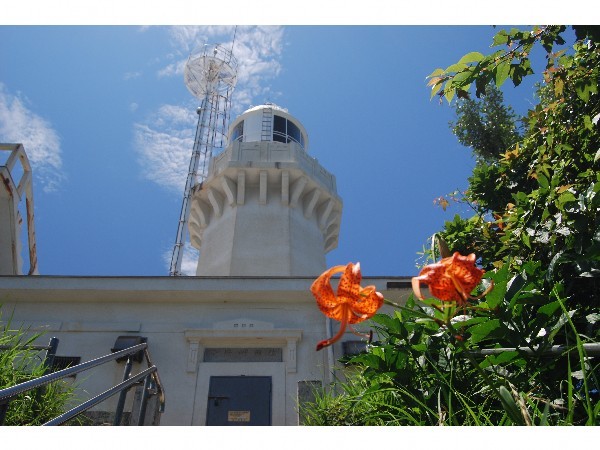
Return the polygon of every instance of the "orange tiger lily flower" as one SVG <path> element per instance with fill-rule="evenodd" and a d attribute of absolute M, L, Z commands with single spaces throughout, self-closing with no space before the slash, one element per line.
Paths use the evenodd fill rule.
<path fill-rule="evenodd" d="M 334 343 L 342 337 L 348 324 L 353 324 L 361 322 L 373 316 L 382 305 L 384 300 L 382 294 L 376 291 L 375 286 L 360 287 L 361 278 L 360 263 L 350 263 L 345 266 L 341 265 L 332 267 L 317 278 L 311 286 L 311 291 L 316 298 L 319 309 L 329 318 L 340 321 L 340 328 L 337 334 L 329 339 L 319 342 L 316 348 L 317 351 Z M 338 273 L 342 273 L 337 290 L 337 296 L 334 292 L 330 282 L 332 276 Z"/>
<path fill-rule="evenodd" d="M 493 283 L 479 296 L 475 297 L 470 294 L 480 282 L 485 271 L 475 266 L 476 255 L 473 253 L 467 256 L 463 256 L 456 252 L 452 256 L 441 259 L 439 262 L 425 266 L 421 271 L 418 276 L 412 278 L 412 287 L 416 297 L 423 301 L 424 298 L 419 288 L 421 283 L 427 284 L 431 295 L 443 301 L 456 301 L 460 306 L 464 306 L 471 299 L 477 299 L 481 298 L 491 291 L 493 287 Z"/>

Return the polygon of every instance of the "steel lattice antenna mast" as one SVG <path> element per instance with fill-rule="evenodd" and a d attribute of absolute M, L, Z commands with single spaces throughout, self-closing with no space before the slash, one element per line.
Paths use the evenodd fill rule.
<path fill-rule="evenodd" d="M 226 137 L 231 99 L 231 95 L 237 80 L 237 62 L 230 51 L 218 45 L 207 45 L 191 54 L 185 67 L 184 74 L 185 83 L 191 93 L 197 98 L 201 100 L 201 106 L 197 109 L 198 123 L 185 186 L 177 233 L 170 266 L 170 276 L 181 276 L 181 266 L 186 238 L 186 229 L 190 211 L 192 191 L 196 185 L 201 185 L 206 178 L 208 170 L 208 164 L 215 148 L 223 148 L 226 143 Z"/>

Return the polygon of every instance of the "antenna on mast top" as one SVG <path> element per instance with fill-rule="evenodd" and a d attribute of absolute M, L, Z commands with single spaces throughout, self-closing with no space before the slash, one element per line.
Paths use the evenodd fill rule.
<path fill-rule="evenodd" d="M 208 163 L 215 149 L 222 148 L 226 145 L 226 137 L 232 93 L 237 80 L 237 62 L 231 51 L 226 50 L 220 44 L 212 45 L 207 44 L 192 53 L 189 57 L 184 70 L 184 80 L 189 91 L 197 98 L 201 100 L 201 104 L 197 111 L 199 118 L 186 182 L 176 238 L 170 266 L 170 276 L 182 276 L 181 267 L 187 226 L 191 204 L 191 197 L 194 186 L 199 185 L 206 179 L 208 170 Z"/>

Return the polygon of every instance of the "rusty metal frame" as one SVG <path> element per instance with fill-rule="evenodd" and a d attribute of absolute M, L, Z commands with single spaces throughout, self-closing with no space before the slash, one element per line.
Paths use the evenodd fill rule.
<path fill-rule="evenodd" d="M 25 197 L 29 260 L 30 265 L 28 275 L 38 275 L 38 266 L 35 234 L 32 174 L 31 166 L 23 145 L 19 143 L 15 144 L 0 143 L 0 150 L 9 151 L 11 152 L 5 164 L 0 165 L 0 169 L 4 168 L 7 170 L 0 170 L 0 177 L 10 196 L 16 199 L 15 206 L 16 207 L 24 195 Z M 12 173 L 17 161 L 19 161 L 23 170 L 23 173 L 17 185 L 14 181 Z M 20 260 L 16 254 L 18 246 L 13 242 L 13 250 L 15 261 Z M 21 268 L 17 268 L 17 273 L 20 269 Z"/>

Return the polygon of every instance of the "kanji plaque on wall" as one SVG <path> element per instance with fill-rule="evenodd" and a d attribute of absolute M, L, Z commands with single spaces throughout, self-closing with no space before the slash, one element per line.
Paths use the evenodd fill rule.
<path fill-rule="evenodd" d="M 203 362 L 282 362 L 282 348 L 206 348 L 204 352 Z"/>

